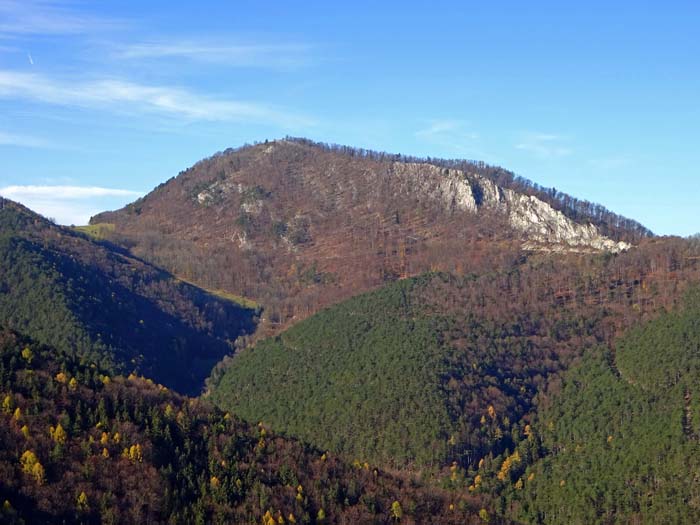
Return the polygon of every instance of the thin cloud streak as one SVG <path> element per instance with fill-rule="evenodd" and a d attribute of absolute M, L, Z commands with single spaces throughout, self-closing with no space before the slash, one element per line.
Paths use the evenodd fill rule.
<path fill-rule="evenodd" d="M 564 144 L 564 137 L 554 134 L 530 132 L 524 134 L 520 142 L 515 145 L 515 148 L 529 153 L 541 159 L 550 159 L 564 157 L 572 154 L 573 150 Z"/>
<path fill-rule="evenodd" d="M 197 62 L 242 67 L 294 69 L 311 64 L 310 54 L 311 46 L 303 44 L 241 44 L 229 43 L 223 44 L 205 41 L 187 40 L 176 42 L 148 42 L 129 45 L 119 49 L 113 54 L 115 58 L 127 60 L 179 58 Z"/>
<path fill-rule="evenodd" d="M 106 30 L 123 27 L 125 23 L 115 20 L 111 20 L 79 13 L 67 7 L 61 6 L 57 2 L 26 0 L 0 0 L 0 36 L 55 35 L 60 35 L 102 32 Z"/>
<path fill-rule="evenodd" d="M 0 188 L 0 195 L 6 198 L 16 200 L 39 198 L 43 199 L 48 198 L 55 200 L 63 200 L 90 199 L 98 197 L 134 197 L 142 195 L 142 192 L 130 190 L 100 187 L 96 186 L 69 186 L 47 185 L 13 185 Z"/>
<path fill-rule="evenodd" d="M 0 131 L 0 146 L 11 146 L 29 148 L 54 149 L 58 149 L 58 146 L 48 141 L 35 137 L 11 133 Z"/>
<path fill-rule="evenodd" d="M 464 130 L 466 124 L 460 121 L 454 120 L 435 120 L 427 127 L 414 133 L 417 137 L 430 138 L 447 134 L 455 136 L 462 139 L 475 140 L 479 138 L 479 134 L 472 132 L 468 132 Z"/>
<path fill-rule="evenodd" d="M 42 75 L 0 70 L 0 98 L 20 99 L 62 106 L 108 109 L 117 112 L 155 113 L 192 120 L 252 122 L 274 124 L 287 128 L 304 127 L 313 125 L 313 121 L 307 117 L 255 103 L 212 98 L 195 93 L 182 88 L 166 86 L 150 86 L 122 80 L 106 79 L 84 82 L 63 83 Z"/>
<path fill-rule="evenodd" d="M 440 147 L 453 154 L 484 160 L 492 157 L 480 149 L 480 143 L 481 135 L 468 129 L 469 123 L 464 121 L 448 119 L 431 120 L 426 127 L 414 132 L 414 136 L 418 139 Z"/>
<path fill-rule="evenodd" d="M 19 202 L 38 213 L 50 218 L 61 224 L 87 224 L 90 218 L 101 211 L 118 208 L 143 195 L 145 192 L 114 188 L 108 188 L 96 186 L 46 185 L 13 185 L 0 188 L 0 196 Z"/>

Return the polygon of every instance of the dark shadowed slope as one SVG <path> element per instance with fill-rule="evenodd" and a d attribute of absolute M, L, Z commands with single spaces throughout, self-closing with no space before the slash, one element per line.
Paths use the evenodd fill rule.
<path fill-rule="evenodd" d="M 239 335 L 254 330 L 253 311 L 232 302 L 215 297 L 107 244 L 94 242 L 85 236 L 53 224 L 12 201 L 2 200 L 0 204 L 0 322 L 9 327 L 23 331 L 38 341 L 72 352 L 86 360 L 102 363 L 111 370 L 140 372 L 182 392 L 197 392 L 214 364 L 231 351 L 233 342 Z"/>

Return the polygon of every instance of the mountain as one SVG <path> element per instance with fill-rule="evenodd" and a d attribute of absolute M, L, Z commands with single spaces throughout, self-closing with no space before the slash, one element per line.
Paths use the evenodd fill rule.
<path fill-rule="evenodd" d="M 437 524 L 478 524 L 493 511 L 481 496 L 459 494 L 425 486 L 414 480 L 390 475 L 375 465 L 350 466 L 336 456 L 277 435 L 264 425 L 248 425 L 200 400 L 184 398 L 145 378 L 110 376 L 107 370 L 81 363 L 73 353 L 37 344 L 16 333 L 0 328 L 0 503 L 0 522 L 9 524 L 52 523 L 114 524 L 145 523 L 163 524 L 220 523 L 306 524 L 343 523 L 381 524 L 391 522 Z M 491 523 L 509 523 L 495 517 Z"/>
<path fill-rule="evenodd" d="M 0 364 L 0 497 L 2 522 L 307 523 L 696 523 L 700 517 L 699 449 L 700 240 L 655 236 L 637 222 L 482 163 L 405 157 L 289 138 L 223 152 L 202 161 L 121 210 L 103 213 L 78 230 L 59 227 L 11 201 L 0 200 L 0 327 Z M 207 375 L 206 389 L 196 400 L 176 393 L 199 393 Z"/>
<path fill-rule="evenodd" d="M 699 245 L 677 239 L 645 241 L 640 247 L 621 254 L 532 254 L 517 259 L 507 268 L 460 276 L 437 272 L 399 281 L 325 309 L 276 336 L 258 342 L 215 370 L 210 383 L 212 399 L 221 407 L 251 420 L 262 420 L 276 428 L 351 459 L 368 460 L 402 469 L 441 469 L 453 463 L 466 470 L 513 447 L 538 408 L 538 396 L 575 363 L 601 345 L 610 345 L 632 326 L 678 304 L 684 290 L 700 279 Z"/>
<path fill-rule="evenodd" d="M 613 214 L 602 208 L 529 183 L 501 169 L 474 162 L 420 159 L 314 143 L 303 139 L 286 139 L 226 151 L 196 164 L 125 208 L 92 217 L 91 224 L 104 226 L 112 241 L 130 248 L 136 255 L 168 269 L 172 273 L 211 289 L 220 289 L 256 300 L 265 306 L 264 326 L 284 325 L 308 316 L 321 308 L 393 280 L 433 270 L 461 272 L 488 268 L 507 251 L 518 252 L 522 249 L 565 251 L 621 251 L 651 234 L 641 225 Z"/>
<path fill-rule="evenodd" d="M 87 362 L 99 363 L 114 372 L 137 371 L 181 392 L 198 393 L 211 369 L 223 356 L 231 352 L 235 338 L 254 330 L 254 311 L 188 284 L 108 243 L 94 241 L 86 235 L 54 224 L 14 202 L 0 199 L 0 324 L 27 334 L 37 341 L 74 353 Z"/>

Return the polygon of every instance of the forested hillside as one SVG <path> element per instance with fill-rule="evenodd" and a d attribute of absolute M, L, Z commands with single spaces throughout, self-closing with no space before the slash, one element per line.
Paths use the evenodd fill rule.
<path fill-rule="evenodd" d="M 483 506 L 485 498 L 424 487 L 409 479 L 387 475 L 377 464 L 350 466 L 335 455 L 277 435 L 266 425 L 247 425 L 230 414 L 213 409 L 204 401 L 182 397 L 147 379 L 135 376 L 117 377 L 62 350 L 36 344 L 12 332 L 0 328 L 0 522 L 9 524 L 66 523 L 132 524 L 137 523 L 202 524 L 208 523 L 305 524 L 340 523 L 423 523 L 446 524 L 480 523 L 493 512 Z"/>
<path fill-rule="evenodd" d="M 507 269 L 460 277 L 447 274 L 431 274 L 401 281 L 326 309 L 288 330 L 241 353 L 212 374 L 212 396 L 219 405 L 250 419 L 261 419 L 286 432 L 359 461 L 368 459 L 404 468 L 448 467 L 454 461 L 465 470 L 514 446 L 537 408 L 537 396 L 575 361 L 599 345 L 612 343 L 625 329 L 676 304 L 682 290 L 700 276 L 697 260 L 698 247 L 691 242 L 669 240 L 650 243 L 637 250 L 616 256 L 533 256 L 514 259 Z"/>
<path fill-rule="evenodd" d="M 698 351 L 700 343 L 700 296 L 696 290 L 689 294 L 684 307 L 633 329 L 615 345 L 615 351 L 603 349 L 590 353 L 544 396 L 528 436 L 517 448 L 523 461 L 507 475 L 505 491 L 513 517 L 532 523 L 561 524 L 627 523 L 696 523 L 700 521 L 700 460 L 700 389 Z M 482 472 L 482 491 L 487 494 L 505 485 L 493 475 Z M 504 458 L 493 463 L 497 470 Z"/>
<path fill-rule="evenodd" d="M 198 392 L 212 367 L 225 355 L 231 352 L 235 338 L 254 329 L 254 311 L 180 281 L 169 274 L 137 259 L 121 249 L 93 241 L 85 235 L 52 224 L 42 217 L 11 201 L 1 200 L 0 205 L 0 323 L 28 334 L 38 341 L 66 350 L 113 371 L 129 372 L 136 370 L 182 392 Z"/>
<path fill-rule="evenodd" d="M 413 472 L 453 490 L 487 497 L 499 515 L 527 523 L 693 523 L 700 519 L 700 500 L 695 481 L 699 475 L 700 397 L 698 349 L 700 344 L 700 297 L 694 283 L 698 283 L 698 245 L 694 241 L 668 240 L 648 244 L 638 251 L 614 257 L 531 258 L 518 262 L 509 271 L 463 277 L 435 274 L 399 282 L 332 307 L 241 353 L 213 375 L 213 400 L 247 418 L 260 418 L 274 427 L 361 463 L 367 459 Z"/>

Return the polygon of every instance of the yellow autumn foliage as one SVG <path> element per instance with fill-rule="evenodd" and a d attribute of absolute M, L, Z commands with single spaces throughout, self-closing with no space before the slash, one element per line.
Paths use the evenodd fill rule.
<path fill-rule="evenodd" d="M 34 452 L 30 450 L 27 450 L 21 455 L 20 462 L 23 472 L 32 476 L 39 485 L 43 484 L 45 474 L 44 469 Z"/>
<path fill-rule="evenodd" d="M 507 457 L 502 464 L 498 474 L 497 473 L 497 478 L 502 481 L 506 480 L 509 474 L 511 468 L 521 462 L 521 458 L 517 449 L 513 454 Z"/>
<path fill-rule="evenodd" d="M 87 495 L 83 490 L 78 496 L 76 501 L 76 505 L 77 509 L 81 512 L 85 512 L 89 510 L 88 499 Z"/>
<path fill-rule="evenodd" d="M 262 525 L 276 525 L 275 519 L 270 511 L 271 510 L 267 510 L 265 514 L 263 515 L 262 520 Z"/>
<path fill-rule="evenodd" d="M 11 395 L 6 395 L 3 400 L 2 407 L 2 412 L 5 414 L 9 414 L 12 412 L 13 404 L 13 399 Z"/>
<path fill-rule="evenodd" d="M 50 435 L 54 442 L 60 445 L 65 444 L 67 438 L 67 434 L 59 422 L 56 427 L 50 426 Z"/>
<path fill-rule="evenodd" d="M 496 416 L 496 412 L 494 407 L 492 406 L 494 405 L 489 405 L 487 409 L 487 412 L 489 416 L 492 420 L 495 420 Z"/>

